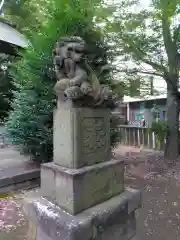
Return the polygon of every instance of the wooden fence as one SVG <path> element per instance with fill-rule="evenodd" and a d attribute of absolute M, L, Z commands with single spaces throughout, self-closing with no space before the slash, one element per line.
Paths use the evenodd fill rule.
<path fill-rule="evenodd" d="M 121 125 L 119 126 L 120 138 L 120 143 L 124 145 L 134 146 L 138 146 L 138 147 L 142 146 L 145 148 L 153 149 L 158 150 L 162 150 L 164 149 L 165 141 L 164 142 L 160 142 L 157 137 L 154 133 L 150 132 L 148 128 L 145 128 L 127 125 Z"/>

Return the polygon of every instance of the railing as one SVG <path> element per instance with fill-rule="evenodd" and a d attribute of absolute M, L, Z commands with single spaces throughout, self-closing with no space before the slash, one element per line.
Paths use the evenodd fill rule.
<path fill-rule="evenodd" d="M 154 132 L 150 132 L 148 128 L 139 127 L 135 126 L 127 125 L 121 125 L 119 126 L 120 138 L 120 143 L 124 145 L 135 146 L 139 147 L 143 146 L 144 148 L 148 148 L 158 150 L 163 150 L 164 148 L 165 142 L 160 142 Z"/>

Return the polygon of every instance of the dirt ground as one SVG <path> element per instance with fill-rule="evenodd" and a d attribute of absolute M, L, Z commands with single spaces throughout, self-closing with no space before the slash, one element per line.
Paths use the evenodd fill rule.
<path fill-rule="evenodd" d="M 142 208 L 137 213 L 137 240 L 176 240 L 180 239 L 180 160 L 178 164 L 171 163 L 168 165 L 166 161 L 165 161 L 161 152 L 143 151 L 140 149 L 119 146 L 115 152 L 115 157 L 124 160 L 126 165 L 125 180 L 126 186 L 128 186 L 141 189 L 142 193 Z M 3 198 L 0 199 L 0 240 L 26 240 L 27 228 L 27 224 L 25 216 L 23 214 L 21 207 L 21 200 L 26 192 L 11 199 Z"/>
<path fill-rule="evenodd" d="M 142 151 L 138 149 L 130 147 L 119 147 L 116 151 L 116 158 L 122 158 L 125 160 L 126 168 L 125 179 L 126 185 L 135 188 L 141 189 L 142 193 L 142 207 L 137 213 L 137 240 L 176 240 L 180 239 L 180 164 L 170 163 L 167 164 L 163 157 L 163 153 L 159 152 L 147 151 Z"/>

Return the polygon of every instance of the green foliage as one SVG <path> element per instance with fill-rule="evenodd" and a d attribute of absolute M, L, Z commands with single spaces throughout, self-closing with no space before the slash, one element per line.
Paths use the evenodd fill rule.
<path fill-rule="evenodd" d="M 111 89 L 116 93 L 117 97 L 117 99 L 121 100 L 125 94 L 123 93 L 125 93 L 124 88 L 125 90 L 125 86 L 123 82 L 117 81 L 112 81 L 110 84 Z"/>
<path fill-rule="evenodd" d="M 3 7 L 2 12 L 3 10 L 3 15 L 0 16 L 0 18 L 7 20 L 10 24 L 14 26 L 19 30 L 24 33 L 30 33 L 30 32 L 33 28 L 34 30 L 38 28 L 45 20 L 45 13 L 43 10 L 44 5 L 39 2 L 32 0 L 31 1 L 27 0 L 20 0 L 16 1 L 12 0 L 7 0 L 9 1 L 5 1 Z"/>
<path fill-rule="evenodd" d="M 56 81 L 53 70 L 51 53 L 55 43 L 62 36 L 76 35 L 82 37 L 96 54 L 91 54 L 91 62 L 96 72 L 98 72 L 97 62 L 100 61 L 102 66 L 107 64 L 109 58 L 102 34 L 101 29 L 96 27 L 94 23 L 94 12 L 100 1 L 96 0 L 92 1 L 84 0 L 80 0 L 62 1 L 54 0 L 50 2 L 45 0 L 44 7 L 46 10 L 46 24 L 42 25 L 38 30 L 34 31 L 32 27 L 30 36 L 31 46 L 25 51 L 20 53 L 21 57 L 12 65 L 11 72 L 16 90 L 14 94 L 13 110 L 10 114 L 6 125 L 7 129 L 13 140 L 13 143 L 21 146 L 23 151 L 33 155 L 35 160 L 43 162 L 52 160 L 52 132 L 53 110 L 55 101 L 55 97 L 53 93 L 53 87 Z M 107 71 L 100 77 L 101 82 L 105 80 L 110 82 L 110 76 Z"/>
<path fill-rule="evenodd" d="M 157 120 L 159 121 L 153 121 L 151 126 L 150 129 L 151 132 L 154 132 L 158 139 L 160 143 L 164 142 L 164 140 L 166 136 L 168 128 L 167 125 L 167 121 L 161 120 Z"/>
<path fill-rule="evenodd" d="M 126 77 L 134 79 L 136 73 L 140 78 L 145 77 L 155 76 L 161 80 L 163 78 L 167 83 L 172 82 L 176 88 L 176 78 L 170 79 L 164 76 L 170 76 L 173 69 L 174 73 L 179 73 L 179 67 L 175 60 L 179 51 L 180 36 L 179 31 L 179 26 L 177 22 L 179 12 L 180 0 L 152 0 L 150 1 L 152 8 L 142 9 L 138 0 L 127 0 L 129 1 L 120 0 L 116 6 L 116 11 L 114 12 L 113 19 L 106 19 L 105 31 L 111 36 L 111 41 L 115 43 L 121 56 L 117 71 L 121 72 Z"/>
<path fill-rule="evenodd" d="M 8 121 L 6 125 L 14 144 L 21 146 L 23 151 L 31 154 L 38 160 L 43 161 L 47 161 L 52 155 L 52 111 L 53 107 L 52 94 L 52 86 L 50 85 L 48 86 L 42 83 L 38 87 L 31 90 L 26 89 L 24 86 L 18 89 L 15 93 L 15 99 L 12 106 L 15 109 L 10 113 Z"/>
<path fill-rule="evenodd" d="M 121 124 L 119 116 L 118 116 L 114 114 L 111 115 L 110 125 L 111 133 L 110 131 L 111 136 L 110 134 L 111 139 L 110 137 L 111 143 L 111 147 L 114 148 L 120 143 L 121 137 L 119 127 L 120 123 Z"/>

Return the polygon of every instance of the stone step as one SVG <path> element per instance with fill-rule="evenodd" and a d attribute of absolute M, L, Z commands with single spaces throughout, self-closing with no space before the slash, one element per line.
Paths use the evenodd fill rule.
<path fill-rule="evenodd" d="M 20 166 L 12 167 L 0 170 L 0 193 L 3 193 L 15 190 L 31 184 L 31 182 L 33 187 L 35 185 L 32 183 L 36 183 L 40 182 L 40 168 L 34 165 L 34 166 L 28 165 L 30 166 Z"/>

